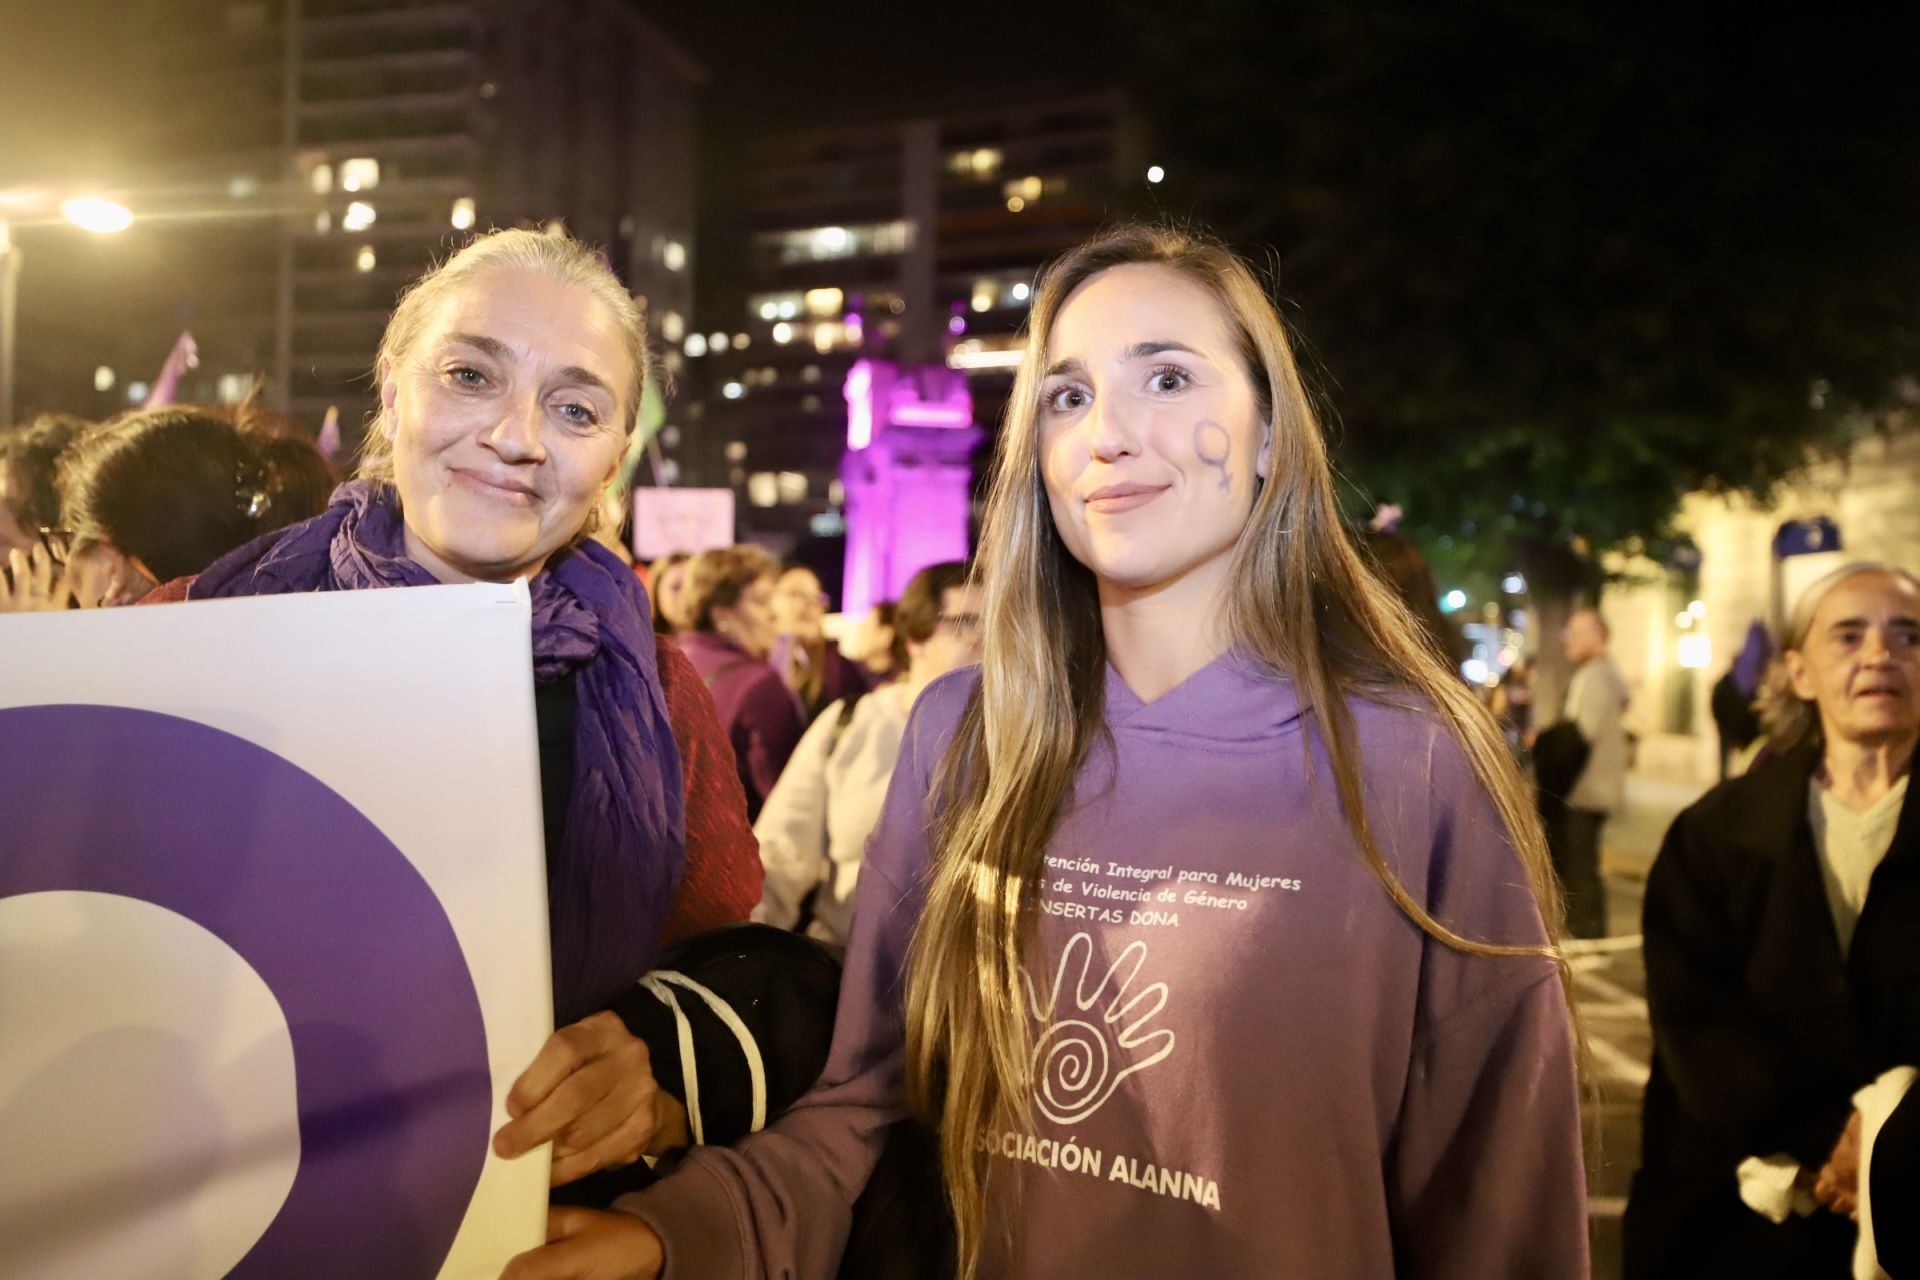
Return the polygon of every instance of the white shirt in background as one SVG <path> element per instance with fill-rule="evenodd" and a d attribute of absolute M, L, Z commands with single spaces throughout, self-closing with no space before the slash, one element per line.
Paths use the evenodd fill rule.
<path fill-rule="evenodd" d="M 787 929 L 796 925 L 806 893 L 819 886 L 808 936 L 844 946 L 850 931 L 854 892 L 868 836 L 879 819 L 912 704 L 905 685 L 896 682 L 870 692 L 855 704 L 850 724 L 840 730 L 841 702 L 830 704 L 806 732 L 765 803 L 754 828 L 766 873 L 762 899 L 752 919 Z"/>
<path fill-rule="evenodd" d="M 1874 871 L 1890 849 L 1908 787 L 1908 777 L 1903 777 L 1879 800 L 1866 810 L 1858 813 L 1833 797 L 1816 776 L 1810 783 L 1809 818 L 1829 904 L 1844 957 L 1848 951 Z"/>

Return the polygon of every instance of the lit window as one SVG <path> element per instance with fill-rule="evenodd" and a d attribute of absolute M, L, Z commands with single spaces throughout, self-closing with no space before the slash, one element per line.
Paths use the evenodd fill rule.
<path fill-rule="evenodd" d="M 846 344 L 846 325 L 836 322 L 823 322 L 813 326 L 813 338 L 815 349 L 823 354 Z"/>
<path fill-rule="evenodd" d="M 1006 204 L 1008 211 L 1018 213 L 1024 210 L 1026 202 L 1022 197 L 1014 196 L 1008 198 Z"/>
<path fill-rule="evenodd" d="M 775 472 L 756 472 L 749 476 L 747 483 L 748 502 L 757 507 L 773 507 L 779 503 L 779 481 Z"/>
<path fill-rule="evenodd" d="M 380 179 L 380 165 L 375 158 L 353 158 L 342 162 L 339 172 L 340 187 L 347 192 L 368 190 L 378 186 Z"/>
<path fill-rule="evenodd" d="M 845 253 L 852 242 L 852 235 L 846 228 L 835 226 L 830 226 L 815 232 L 813 237 L 816 247 L 828 255 L 837 255 Z"/>
<path fill-rule="evenodd" d="M 733 380 L 725 383 L 722 388 L 723 397 L 730 400 L 737 400 L 743 398 L 746 393 L 744 382 Z"/>
<path fill-rule="evenodd" d="M 844 486 L 842 481 L 837 478 L 830 481 L 828 488 L 828 501 L 835 506 L 840 506 L 844 504 Z"/>
<path fill-rule="evenodd" d="M 1161 166 L 1155 165 L 1148 168 L 1146 172 L 1146 179 L 1149 184 L 1158 184 L 1165 178 L 1165 171 Z"/>
<path fill-rule="evenodd" d="M 820 381 L 822 374 L 821 366 L 817 364 L 806 364 L 801 371 L 801 380 L 805 383 L 812 384 Z"/>
<path fill-rule="evenodd" d="M 970 301 L 971 309 L 977 313 L 983 313 L 992 309 L 994 302 L 994 295 L 995 291 L 992 282 L 980 282 L 975 285 Z"/>
<path fill-rule="evenodd" d="M 96 368 L 94 375 L 94 387 L 97 392 L 106 392 L 112 389 L 116 380 L 116 373 L 112 368 L 104 365 Z"/>
<path fill-rule="evenodd" d="M 242 200 L 250 198 L 258 192 L 258 181 L 253 175 L 243 174 L 234 177 L 230 182 L 228 188 L 229 197 L 236 200 Z"/>
<path fill-rule="evenodd" d="M 253 389 L 253 379 L 247 374 L 226 374 L 219 378 L 217 384 L 217 394 L 221 403 L 230 405 L 242 403 Z"/>
<path fill-rule="evenodd" d="M 778 312 L 778 304 L 772 301 L 767 301 L 760 304 L 758 312 L 761 319 L 769 321 L 776 319 Z"/>
<path fill-rule="evenodd" d="M 325 163 L 319 163 L 314 166 L 310 174 L 310 182 L 312 191 L 316 194 L 324 195 L 332 192 L 334 175 L 332 165 Z"/>
<path fill-rule="evenodd" d="M 681 469 L 679 464 L 675 459 L 668 458 L 661 460 L 657 470 L 658 479 L 663 484 L 671 485 L 678 482 L 681 476 Z"/>
<path fill-rule="evenodd" d="M 464 231 L 473 228 L 476 220 L 476 208 L 474 199 L 470 197 L 461 197 L 454 201 L 451 213 L 451 225 L 456 229 Z"/>
<path fill-rule="evenodd" d="M 743 461 L 747 455 L 747 445 L 741 441 L 732 441 L 725 447 L 724 454 L 729 463 Z"/>
<path fill-rule="evenodd" d="M 730 346 L 730 339 L 726 333 L 717 331 L 708 336 L 708 348 L 715 352 L 725 351 Z"/>
<path fill-rule="evenodd" d="M 895 297 L 889 302 L 888 307 L 891 312 L 896 315 L 903 314 L 906 308 L 905 302 L 903 298 Z"/>
<path fill-rule="evenodd" d="M 325 235 L 330 231 L 332 223 L 330 211 L 322 209 L 315 215 L 314 228 L 316 234 Z"/>
<path fill-rule="evenodd" d="M 681 429 L 674 425 L 666 425 L 660 433 L 660 440 L 663 447 L 670 448 L 676 447 L 681 443 L 682 435 Z"/>
<path fill-rule="evenodd" d="M 998 149 L 984 148 L 973 151 L 971 156 L 972 168 L 976 174 L 983 177 L 990 176 L 999 169 L 1002 159 L 1002 154 Z"/>
<path fill-rule="evenodd" d="M 808 290 L 803 297 L 808 314 L 819 317 L 833 317 L 839 313 L 844 303 L 844 292 L 838 288 L 828 287 Z"/>
<path fill-rule="evenodd" d="M 136 381 L 128 384 L 126 390 L 128 402 L 134 404 L 141 404 L 146 400 L 150 392 L 149 384 L 142 381 Z"/>
<path fill-rule="evenodd" d="M 676 240 L 668 240 L 665 244 L 662 251 L 662 263 L 669 271 L 680 272 L 685 268 L 687 255 L 684 245 Z"/>
<path fill-rule="evenodd" d="M 790 320 L 796 317 L 799 312 L 799 304 L 791 299 L 781 301 L 778 310 L 779 319 Z"/>
<path fill-rule="evenodd" d="M 709 349 L 708 341 L 705 336 L 696 332 L 687 336 L 685 340 L 684 349 L 688 357 L 697 358 L 705 356 Z"/>
<path fill-rule="evenodd" d="M 822 407 L 822 401 L 818 395 L 809 394 L 802 397 L 801 406 L 803 412 L 810 413 L 819 412 Z"/>
<path fill-rule="evenodd" d="M 376 211 L 370 203 L 355 201 L 348 205 L 340 223 L 344 231 L 360 231 L 372 226 L 376 219 Z"/>
<path fill-rule="evenodd" d="M 744 332 L 736 334 L 733 338 L 732 345 L 735 350 L 746 350 L 750 344 L 750 336 Z"/>
<path fill-rule="evenodd" d="M 661 320 L 661 333 L 664 340 L 671 343 L 679 343 L 685 335 L 684 319 L 676 312 L 668 312 Z"/>
<path fill-rule="evenodd" d="M 789 343 L 794 335 L 794 330 L 792 325 L 783 321 L 774 325 L 771 334 L 773 341 L 777 344 L 783 345 Z"/>
<path fill-rule="evenodd" d="M 898 254 L 905 250 L 910 240 L 910 224 L 903 219 L 889 222 L 844 226 L 832 226 L 781 232 L 762 233 L 754 237 L 757 244 L 772 251 L 783 264 L 823 261 L 862 255 Z"/>
<path fill-rule="evenodd" d="M 780 501 L 787 504 L 799 504 L 806 500 L 808 492 L 808 481 L 803 473 L 787 471 L 778 473 L 777 482 Z"/>
<path fill-rule="evenodd" d="M 544 234 L 557 238 L 564 238 L 567 234 L 567 229 L 563 219 L 556 218 L 548 221 L 543 225 L 542 230 Z"/>
<path fill-rule="evenodd" d="M 363 245 L 358 251 L 355 262 L 356 269 L 362 273 L 372 272 L 377 264 L 377 257 L 375 251 L 371 245 Z"/>
<path fill-rule="evenodd" d="M 1030 298 L 1031 290 L 1029 285 L 1024 282 L 1017 282 L 1012 286 L 1011 293 L 1015 301 L 1024 302 Z"/>
<path fill-rule="evenodd" d="M 1038 176 L 1030 176 L 1008 182 L 1003 185 L 1003 192 L 1009 199 L 1019 198 L 1026 202 L 1030 202 L 1040 198 L 1044 190 L 1043 180 Z"/>

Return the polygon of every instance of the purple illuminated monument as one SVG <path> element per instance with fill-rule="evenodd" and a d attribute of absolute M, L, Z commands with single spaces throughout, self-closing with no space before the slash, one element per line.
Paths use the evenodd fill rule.
<path fill-rule="evenodd" d="M 848 414 L 848 450 L 840 466 L 848 531 L 842 607 L 848 615 L 859 616 L 881 599 L 896 599 L 913 573 L 928 564 L 967 557 L 971 475 L 970 456 L 984 434 L 973 422 L 971 395 L 964 372 L 941 365 L 904 366 L 865 357 L 852 365 L 844 385 Z"/>

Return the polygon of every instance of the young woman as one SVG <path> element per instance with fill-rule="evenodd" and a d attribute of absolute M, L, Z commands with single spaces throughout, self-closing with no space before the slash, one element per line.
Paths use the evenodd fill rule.
<path fill-rule="evenodd" d="M 1634 1280 L 1727 1275 L 1757 1280 L 1853 1275 L 1862 1130 L 1877 1124 L 1862 1096 L 1876 1078 L 1920 1066 L 1920 809 L 1910 797 L 1910 774 L 1920 734 L 1920 577 L 1884 565 L 1855 562 L 1809 585 L 1793 609 L 1759 698 L 1772 756 L 1710 792 L 1676 819 L 1651 870 L 1645 897 L 1645 958 L 1655 1050 L 1643 1114 L 1642 1161 L 1625 1216 L 1626 1275 Z"/>
<path fill-rule="evenodd" d="M 861 878 L 834 1048 L 819 1087 L 766 1132 L 731 1150 L 695 1149 L 677 1174 L 608 1215 L 557 1214 L 551 1244 L 509 1267 L 512 1278 L 669 1276 L 832 1276 L 857 1196 L 891 1123 L 910 1110 L 938 1130 L 962 1276 L 1576 1277 L 1586 1275 L 1586 1229 L 1573 1033 L 1548 928 L 1552 892 L 1533 806 L 1493 724 L 1354 550 L 1336 511 L 1327 458 L 1276 314 L 1248 267 L 1225 250 L 1175 232 L 1132 228 L 1076 248 L 1044 276 L 1002 438 L 983 539 L 985 630 L 983 665 L 936 682 L 921 696 Z"/>
<path fill-rule="evenodd" d="M 866 692 L 871 683 L 864 672 L 825 635 L 824 622 L 828 598 L 816 573 L 803 565 L 790 565 L 780 573 L 772 596 L 776 640 L 768 661 L 800 701 L 810 726 L 830 704 Z"/>

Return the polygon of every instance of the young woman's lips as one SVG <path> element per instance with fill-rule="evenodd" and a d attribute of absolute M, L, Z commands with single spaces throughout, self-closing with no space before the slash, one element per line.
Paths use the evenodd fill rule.
<path fill-rule="evenodd" d="M 536 493 L 530 487 L 516 480 L 490 476 L 483 472 L 454 467 L 450 472 L 455 481 L 481 497 L 517 506 L 530 506 L 535 502 Z"/>
<path fill-rule="evenodd" d="M 1150 502 L 1165 492 L 1169 486 L 1150 486 L 1134 484 L 1122 484 L 1104 487 L 1096 490 L 1088 496 L 1086 503 L 1089 510 L 1105 514 L 1116 514 L 1133 510 Z"/>

